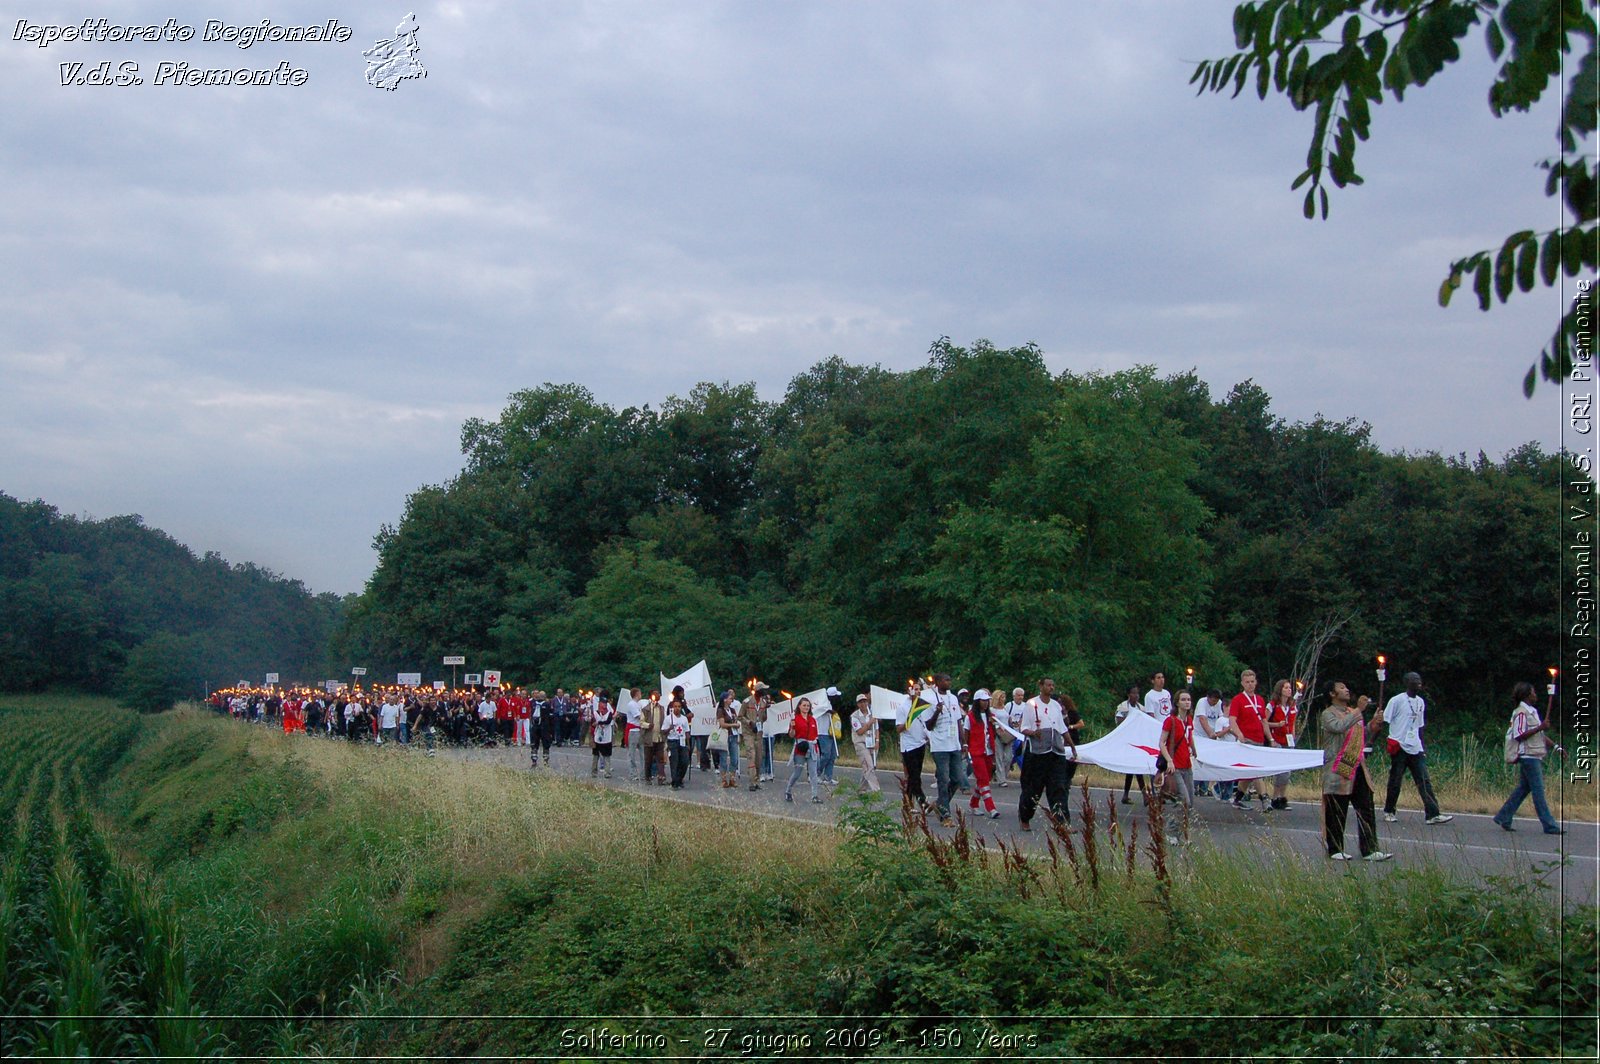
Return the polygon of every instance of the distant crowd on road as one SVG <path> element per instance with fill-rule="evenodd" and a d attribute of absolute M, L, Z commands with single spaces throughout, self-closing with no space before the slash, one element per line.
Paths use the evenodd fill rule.
<path fill-rule="evenodd" d="M 240 720 L 281 725 L 284 732 L 424 749 L 432 757 L 438 744 L 528 747 L 531 769 L 550 765 L 553 747 L 587 747 L 591 754 L 590 776 L 612 778 L 614 759 L 625 758 L 630 781 L 682 789 L 695 765 L 723 787 L 738 787 L 745 772 L 751 792 L 775 780 L 776 739 L 768 723 L 773 704 L 769 684 L 752 680 L 743 699 L 726 689 L 699 728 L 681 687 L 662 691 L 587 689 L 464 688 L 437 690 L 404 687 L 342 688 L 332 693 L 305 687 L 229 688 L 212 693 L 211 708 Z M 955 797 L 965 793 L 972 816 L 1001 817 L 992 790 L 1019 783 L 1018 827 L 1027 832 L 1043 800 L 1052 816 L 1070 822 L 1069 793 L 1088 726 L 1073 700 L 1042 678 L 1031 698 L 1023 687 L 954 690 L 948 673 L 910 682 L 893 719 L 874 714 L 869 694 L 859 694 L 848 717 L 840 708 L 842 693 L 830 687 L 821 713 L 806 697 L 794 701 L 787 730 L 789 770 L 783 796 L 789 802 L 803 776 L 815 804 L 835 785 L 840 748 L 848 732 L 865 791 L 879 792 L 879 752 L 892 737 L 902 766 L 897 783 L 911 802 L 949 826 Z M 1145 685 L 1130 685 L 1112 716 L 1113 726 L 1139 712 L 1161 725 L 1155 774 L 1124 776 L 1122 802 L 1137 784 L 1146 801 L 1170 800 L 1191 808 L 1196 797 L 1210 797 L 1244 810 L 1253 799 L 1264 813 L 1286 810 L 1289 775 L 1195 783 L 1195 737 L 1256 746 L 1294 747 L 1303 685 L 1282 679 L 1263 697 L 1254 671 L 1245 670 L 1231 699 L 1214 687 L 1195 700 L 1190 684 L 1173 693 L 1158 670 Z M 1366 720 L 1370 697 L 1355 698 L 1342 680 L 1326 685 L 1327 705 L 1317 719 L 1323 757 L 1323 820 L 1327 854 L 1333 860 L 1354 860 L 1343 844 L 1349 812 L 1356 810 L 1359 856 L 1372 862 L 1391 858 L 1379 848 L 1374 784 L 1367 762 L 1381 727 L 1389 766 L 1382 819 L 1394 823 L 1406 775 L 1414 781 L 1428 826 L 1448 823 L 1431 786 L 1423 740 L 1427 709 L 1420 674 L 1410 672 L 1402 690 Z M 1523 683 L 1514 692 L 1517 704 L 1505 737 L 1507 762 L 1518 765 L 1520 782 L 1494 821 L 1509 832 L 1521 801 L 1531 796 L 1542 827 L 1549 833 L 1563 832 L 1545 802 L 1542 761 L 1557 746 L 1545 740 L 1550 723 L 1538 713 L 1533 685 Z M 923 786 L 923 767 L 931 755 L 937 792 L 931 804 Z"/>

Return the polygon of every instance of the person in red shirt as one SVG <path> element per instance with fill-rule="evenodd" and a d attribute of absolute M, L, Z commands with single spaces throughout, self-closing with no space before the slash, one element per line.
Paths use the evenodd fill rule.
<path fill-rule="evenodd" d="M 1194 724 L 1192 694 L 1185 690 L 1178 693 L 1176 711 L 1163 720 L 1160 748 L 1166 775 L 1175 782 L 1178 794 L 1186 809 L 1193 806 L 1193 779 L 1192 740 Z"/>
<path fill-rule="evenodd" d="M 531 746 L 531 702 L 519 689 L 513 697 L 513 716 L 515 723 L 515 733 L 514 746 Z"/>
<path fill-rule="evenodd" d="M 1291 745 L 1296 709 L 1294 685 L 1286 679 L 1277 682 L 1273 688 L 1273 696 L 1266 709 L 1265 726 L 1270 746 L 1286 748 Z M 1268 810 L 1280 811 L 1289 809 L 1286 793 L 1289 780 L 1289 773 L 1285 772 L 1273 777 L 1273 796 Z"/>
<path fill-rule="evenodd" d="M 1245 743 L 1260 746 L 1266 744 L 1265 722 L 1267 713 L 1265 700 L 1256 693 L 1257 678 L 1252 669 L 1241 673 L 1240 681 L 1243 690 L 1230 701 L 1229 714 Z M 1241 779 L 1236 781 L 1237 787 L 1233 803 L 1236 809 L 1244 808 L 1247 789 L 1254 789 L 1255 779 Z M 1266 795 L 1257 791 L 1257 796 L 1264 809 L 1267 802 Z"/>
<path fill-rule="evenodd" d="M 811 801 L 818 804 L 823 800 L 818 796 L 817 773 L 818 751 L 817 747 L 818 729 L 810 700 L 802 697 L 795 706 L 795 714 L 791 721 L 790 734 L 794 741 L 791 759 L 791 773 L 785 792 L 785 802 L 792 802 L 792 791 L 802 772 L 807 774 L 811 792 Z"/>

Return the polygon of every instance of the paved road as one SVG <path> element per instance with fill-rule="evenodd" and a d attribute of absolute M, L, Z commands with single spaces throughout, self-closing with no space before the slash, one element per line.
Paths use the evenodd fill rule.
<path fill-rule="evenodd" d="M 1546 836 L 1533 817 L 1517 818 L 1515 832 L 1504 832 L 1487 815 L 1458 813 L 1450 824 L 1426 826 L 1419 811 L 1406 810 L 1395 824 L 1378 823 L 1381 847 L 1395 854 L 1394 860 L 1355 871 L 1351 866 L 1326 864 L 1351 874 L 1391 874 L 1396 869 L 1435 861 L 1478 879 L 1539 870 L 1550 890 L 1561 892 L 1570 902 L 1593 904 L 1599 896 L 1600 859 L 1596 859 L 1600 825 L 1570 822 L 1565 836 Z M 715 772 L 692 771 L 682 791 L 628 780 L 626 756 L 615 762 L 613 779 L 590 779 L 591 756 L 587 748 L 555 748 L 555 765 L 530 770 L 639 794 L 652 799 L 682 801 L 817 824 L 834 824 L 837 807 L 855 795 L 860 777 L 857 768 L 840 766 L 837 788 L 821 787 L 822 804 L 811 804 L 805 780 L 796 785 L 793 804 L 782 799 L 789 766 L 779 763 L 779 780 L 750 793 L 743 780 L 737 789 L 722 789 Z M 1264 814 L 1254 809 L 1238 810 L 1214 799 L 1199 798 L 1191 830 L 1226 851 L 1245 850 L 1264 852 L 1283 847 L 1308 859 L 1325 863 L 1320 804 L 1296 802 L 1287 811 Z M 1016 782 L 994 791 L 1001 818 L 974 820 L 970 827 L 987 840 L 1021 841 L 1043 851 L 1045 831 L 1019 832 L 1016 809 L 1021 790 Z M 502 747 L 440 750 L 446 756 L 529 769 L 527 750 Z M 899 773 L 880 768 L 879 776 L 898 813 Z M 1120 793 L 1091 787 L 1100 822 L 1104 825 L 1108 798 L 1120 798 Z M 1142 802 L 1136 794 L 1132 805 L 1117 805 L 1119 820 L 1136 811 L 1143 820 Z M 933 775 L 924 773 L 924 791 L 931 797 L 935 792 Z M 1073 788 L 1072 813 L 1078 817 L 1081 789 Z M 1356 846 L 1353 817 L 1346 838 L 1351 850 Z M 968 796 L 957 795 L 955 808 L 967 811 Z M 1169 806 L 1169 831 L 1174 833 L 1176 809 Z M 941 836 L 951 832 L 933 825 Z"/>

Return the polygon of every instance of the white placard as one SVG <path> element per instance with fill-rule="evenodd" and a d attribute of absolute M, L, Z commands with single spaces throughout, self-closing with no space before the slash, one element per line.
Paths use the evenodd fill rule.
<path fill-rule="evenodd" d="M 432 682 L 432 689 L 437 692 L 443 692 L 446 688 L 446 682 L 442 680 L 436 680 Z"/>
<path fill-rule="evenodd" d="M 482 675 L 478 673 L 468 673 L 463 675 L 462 682 L 469 686 L 478 685 L 482 683 Z"/>
<path fill-rule="evenodd" d="M 501 671 L 485 669 L 482 674 L 483 678 L 482 682 L 484 686 L 497 688 L 501 686 Z"/>
<path fill-rule="evenodd" d="M 686 706 L 692 715 L 691 726 L 691 735 L 711 735 L 720 731 L 716 724 L 716 712 L 717 700 L 712 687 L 705 686 L 685 690 L 685 698 Z"/>
<path fill-rule="evenodd" d="M 870 686 L 871 710 L 873 717 L 880 720 L 896 720 L 899 710 L 907 701 L 907 697 L 903 694 L 875 685 Z"/>
<path fill-rule="evenodd" d="M 466 662 L 465 655 L 448 655 L 443 657 L 442 663 L 447 666 L 464 666 Z"/>
<path fill-rule="evenodd" d="M 683 673 L 675 677 L 669 678 L 664 674 L 660 674 L 660 691 L 664 702 L 670 700 L 670 693 L 675 686 L 684 686 L 686 693 L 691 689 L 703 687 L 709 688 L 714 686 L 710 676 L 706 661 L 702 660 Z"/>
<path fill-rule="evenodd" d="M 265 684 L 272 685 L 279 683 L 279 673 L 275 672 L 269 672 L 265 674 Z"/>
<path fill-rule="evenodd" d="M 399 686 L 412 687 L 420 686 L 422 681 L 422 674 L 419 672 L 403 672 L 397 674 L 397 678 L 396 682 Z"/>
<path fill-rule="evenodd" d="M 341 681 L 329 680 L 324 682 L 323 686 L 326 691 L 331 694 L 336 693 L 346 685 Z"/>
<path fill-rule="evenodd" d="M 363 676 L 367 674 L 367 669 L 364 667 L 353 667 L 351 670 L 351 674 L 355 676 Z"/>

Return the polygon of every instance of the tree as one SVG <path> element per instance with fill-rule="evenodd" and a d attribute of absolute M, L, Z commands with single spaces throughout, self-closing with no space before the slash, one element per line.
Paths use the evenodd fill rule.
<path fill-rule="evenodd" d="M 1514 290 L 1529 292 L 1540 281 L 1547 287 L 1600 263 L 1600 234 L 1594 164 L 1580 143 L 1596 130 L 1597 102 L 1596 19 L 1585 0 L 1294 0 L 1261 0 L 1236 7 L 1233 22 L 1238 53 L 1199 64 L 1191 80 L 1201 92 L 1231 90 L 1236 97 L 1252 79 L 1260 99 L 1272 91 L 1285 95 L 1295 109 L 1313 111 L 1313 128 L 1306 166 L 1290 187 L 1306 186 L 1305 217 L 1328 216 L 1327 179 L 1339 188 L 1363 183 L 1355 167 L 1356 145 L 1370 134 L 1370 105 L 1381 104 L 1386 92 L 1399 102 L 1408 88 L 1422 86 L 1461 56 L 1459 42 L 1481 25 L 1489 55 L 1500 65 L 1487 97 L 1493 115 L 1528 110 L 1557 79 L 1567 79 L 1558 138 L 1560 155 L 1540 164 L 1548 172 L 1545 195 L 1560 198 L 1570 223 L 1541 233 L 1528 228 L 1509 235 L 1498 249 L 1480 250 L 1453 262 L 1438 294 L 1441 306 L 1469 279 L 1481 310 L 1507 301 Z M 1538 375 L 1558 383 L 1572 372 L 1575 350 L 1589 349 L 1593 328 L 1575 305 L 1563 315 L 1550 342 L 1524 378 L 1524 393 L 1532 395 Z M 1575 67 L 1565 63 L 1575 41 L 1586 49 Z"/>
<path fill-rule="evenodd" d="M 142 713 L 163 712 L 186 693 L 193 690 L 197 675 L 196 649 L 194 639 L 163 632 L 152 636 L 131 651 L 119 680 L 119 699 L 123 705 Z"/>

